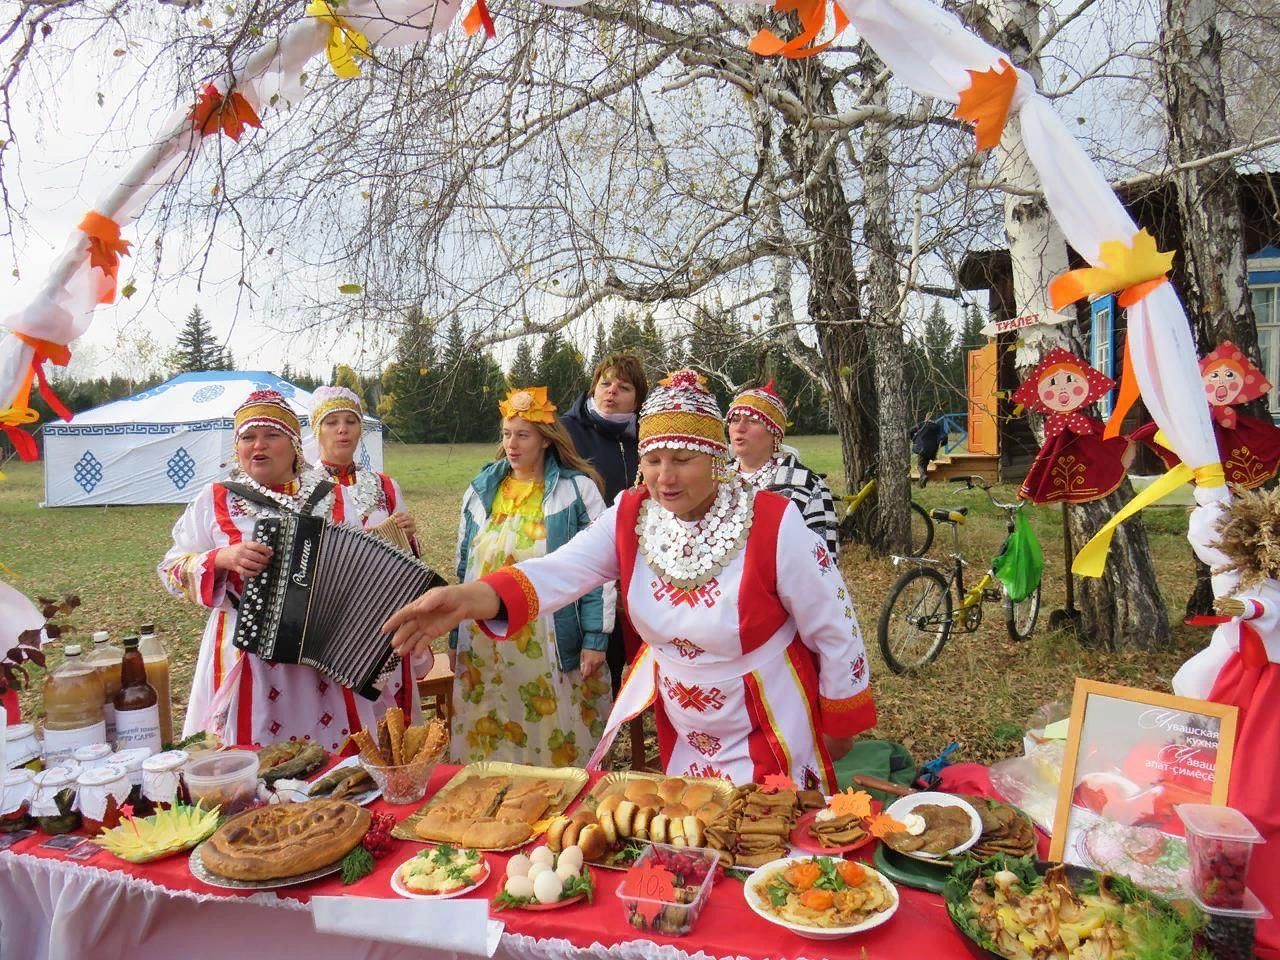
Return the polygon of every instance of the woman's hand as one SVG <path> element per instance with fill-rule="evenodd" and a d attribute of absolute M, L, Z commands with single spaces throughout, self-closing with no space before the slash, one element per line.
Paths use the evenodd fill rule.
<path fill-rule="evenodd" d="M 581 675 L 584 680 L 590 678 L 603 668 L 606 662 L 606 653 L 602 651 L 583 649 L 580 654 L 580 667 Z"/>
<path fill-rule="evenodd" d="M 218 549 L 214 558 L 214 569 L 237 574 L 244 578 L 252 577 L 262 572 L 267 566 L 273 554 L 272 548 L 265 544 L 254 541 L 247 541 L 227 547 Z"/>
<path fill-rule="evenodd" d="M 825 745 L 832 761 L 835 762 L 847 754 L 853 746 L 854 741 L 854 737 L 834 737 L 824 733 L 823 736 Z"/>
<path fill-rule="evenodd" d="M 393 614 L 382 626 L 382 632 L 392 634 L 391 642 L 395 652 L 403 658 L 419 655 L 428 649 L 432 640 L 447 633 L 464 620 L 481 620 L 495 617 L 501 606 L 496 590 L 484 583 L 477 581 L 463 585 L 448 586 L 431 589 Z"/>
<path fill-rule="evenodd" d="M 406 537 L 413 539 L 416 535 L 416 525 L 412 516 L 406 512 L 401 511 L 393 514 L 392 519 L 400 530 L 405 533 Z"/>

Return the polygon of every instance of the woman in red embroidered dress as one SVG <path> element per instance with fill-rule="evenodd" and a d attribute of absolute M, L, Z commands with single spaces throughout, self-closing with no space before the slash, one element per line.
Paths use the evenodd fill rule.
<path fill-rule="evenodd" d="M 397 483 L 387 474 L 359 467 L 355 462 L 355 454 L 360 442 L 363 423 L 363 409 L 359 397 L 348 388 L 337 386 L 320 386 L 313 392 L 310 413 L 311 425 L 319 446 L 321 464 L 335 482 L 346 488 L 365 529 L 376 527 L 390 517 L 411 544 L 415 556 L 421 556 L 416 539 L 416 525 L 411 515 L 405 510 L 403 496 Z"/>
<path fill-rule="evenodd" d="M 1231 341 L 1225 341 L 1200 361 L 1202 382 L 1210 407 L 1217 444 L 1227 482 L 1238 487 L 1253 489 L 1263 485 L 1280 471 L 1280 429 L 1273 422 L 1239 413 L 1234 407 L 1269 396 L 1272 386 L 1263 373 Z M 1155 441 L 1158 425 L 1149 422 L 1133 432 L 1133 439 L 1146 443 L 1163 461 L 1168 470 L 1181 462 L 1175 453 Z"/>
<path fill-rule="evenodd" d="M 876 723 L 867 660 L 849 592 L 829 554 L 783 495 L 753 490 L 726 466 L 728 450 L 720 412 L 701 375 L 684 369 L 662 381 L 642 408 L 638 432 L 642 485 L 626 491 L 591 526 L 552 554 L 508 567 L 464 585 L 430 591 L 394 615 L 385 626 L 402 655 L 422 648 L 463 620 L 474 620 L 498 638 L 508 637 L 535 618 L 565 606 L 593 588 L 617 579 L 624 610 L 644 643 L 630 669 L 590 766 L 598 766 L 621 725 L 654 703 L 663 767 L 672 775 L 721 775 L 742 783 L 778 773 L 831 791 L 836 786 L 831 760 L 847 751 L 853 736 Z"/>
<path fill-rule="evenodd" d="M 1055 347 L 1047 354 L 1013 395 L 1012 399 L 1031 411 L 1045 415 L 1045 440 L 1019 492 L 1019 497 L 1037 504 L 1062 502 L 1085 503 L 1108 496 L 1124 481 L 1130 455 L 1129 440 L 1124 437 L 1103 439 L 1104 423 L 1083 411 L 1115 387 L 1115 382 L 1063 348 Z"/>

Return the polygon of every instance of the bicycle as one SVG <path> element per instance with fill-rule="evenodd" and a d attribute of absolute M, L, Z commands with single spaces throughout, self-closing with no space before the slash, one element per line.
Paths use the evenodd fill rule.
<path fill-rule="evenodd" d="M 839 542 L 842 547 L 854 539 L 854 515 L 859 508 L 870 496 L 877 486 L 878 464 L 873 462 L 859 490 L 855 493 L 834 497 L 836 504 L 843 506 L 844 510 L 839 522 L 838 531 Z M 929 514 L 922 506 L 912 501 L 910 505 L 911 511 L 911 548 L 909 556 L 915 558 L 923 557 L 928 551 L 934 539 L 934 526 Z"/>
<path fill-rule="evenodd" d="M 896 580 L 882 606 L 876 634 L 884 660 L 892 671 L 900 674 L 922 668 L 937 658 L 957 623 L 966 634 L 976 631 L 982 622 L 984 603 L 1002 602 L 1009 636 L 1013 641 L 1025 641 L 1034 631 L 1040 609 L 1040 582 L 1022 601 L 1012 601 L 994 571 L 994 561 L 982 578 L 967 590 L 964 583 L 964 568 L 968 566 L 960 547 L 959 528 L 964 524 L 968 507 L 933 509 L 932 519 L 952 526 L 954 548 L 947 560 L 924 558 L 894 558 L 895 565 L 906 559 L 915 564 Z M 1015 518 L 1026 502 L 1002 503 L 991 494 L 990 485 L 980 477 L 958 477 L 952 481 L 965 484 L 966 489 L 982 488 L 994 506 L 1006 512 L 1007 528 L 1006 545 L 1015 528 Z"/>

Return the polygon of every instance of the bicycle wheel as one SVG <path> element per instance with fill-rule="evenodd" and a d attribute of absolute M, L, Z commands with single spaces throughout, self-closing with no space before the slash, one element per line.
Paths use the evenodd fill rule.
<path fill-rule="evenodd" d="M 1006 620 L 1009 636 L 1014 642 L 1020 642 L 1029 638 L 1036 626 L 1040 607 L 1041 589 L 1038 583 L 1034 590 L 1021 601 L 1013 602 L 1006 597 Z"/>
<path fill-rule="evenodd" d="M 886 663 L 893 672 L 902 674 L 922 667 L 935 660 L 948 638 L 952 625 L 952 601 L 948 581 L 936 570 L 926 567 L 916 567 L 903 574 L 894 584 L 882 607 L 878 623 L 877 636 L 879 646 Z"/>
<path fill-rule="evenodd" d="M 924 508 L 912 501 L 911 505 L 911 536 L 910 540 L 911 550 L 910 556 L 917 557 L 922 557 L 926 555 L 932 543 L 934 536 L 934 528 L 932 520 Z"/>

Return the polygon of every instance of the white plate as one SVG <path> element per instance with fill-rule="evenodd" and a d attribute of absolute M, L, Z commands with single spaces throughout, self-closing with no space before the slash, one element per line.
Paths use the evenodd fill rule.
<path fill-rule="evenodd" d="M 948 850 L 945 854 L 933 854 L 917 851 L 911 852 L 895 851 L 912 858 L 924 860 L 937 860 L 960 853 L 972 846 L 980 839 L 983 831 L 982 821 L 978 813 L 971 804 L 954 795 L 938 792 L 920 792 L 901 797 L 890 805 L 885 812 L 892 818 L 900 822 L 919 805 L 957 806 L 967 812 L 971 823 L 971 834 L 965 842 Z"/>
<path fill-rule="evenodd" d="M 888 921 L 895 913 L 899 904 L 899 895 L 894 885 L 880 873 L 866 864 L 859 863 L 866 873 L 880 882 L 891 898 L 890 906 L 859 924 L 846 927 L 830 928 L 810 927 L 786 921 L 772 913 L 764 906 L 764 899 L 768 895 L 760 892 L 773 875 L 796 863 L 814 859 L 814 854 L 798 857 L 791 857 L 775 860 L 756 868 L 755 873 L 744 884 L 744 896 L 749 907 L 760 916 L 772 923 L 806 938 L 817 940 L 835 940 L 877 927 Z"/>
<path fill-rule="evenodd" d="M 469 886 L 445 893 L 435 894 L 426 894 L 414 892 L 405 887 L 399 878 L 400 871 L 404 865 L 417 858 L 411 858 L 398 865 L 391 878 L 391 887 L 400 896 L 411 899 L 440 900 L 458 897 L 470 892 L 483 885 L 489 878 L 491 872 L 488 860 L 482 854 L 481 858 L 484 869 L 479 879 Z"/>

